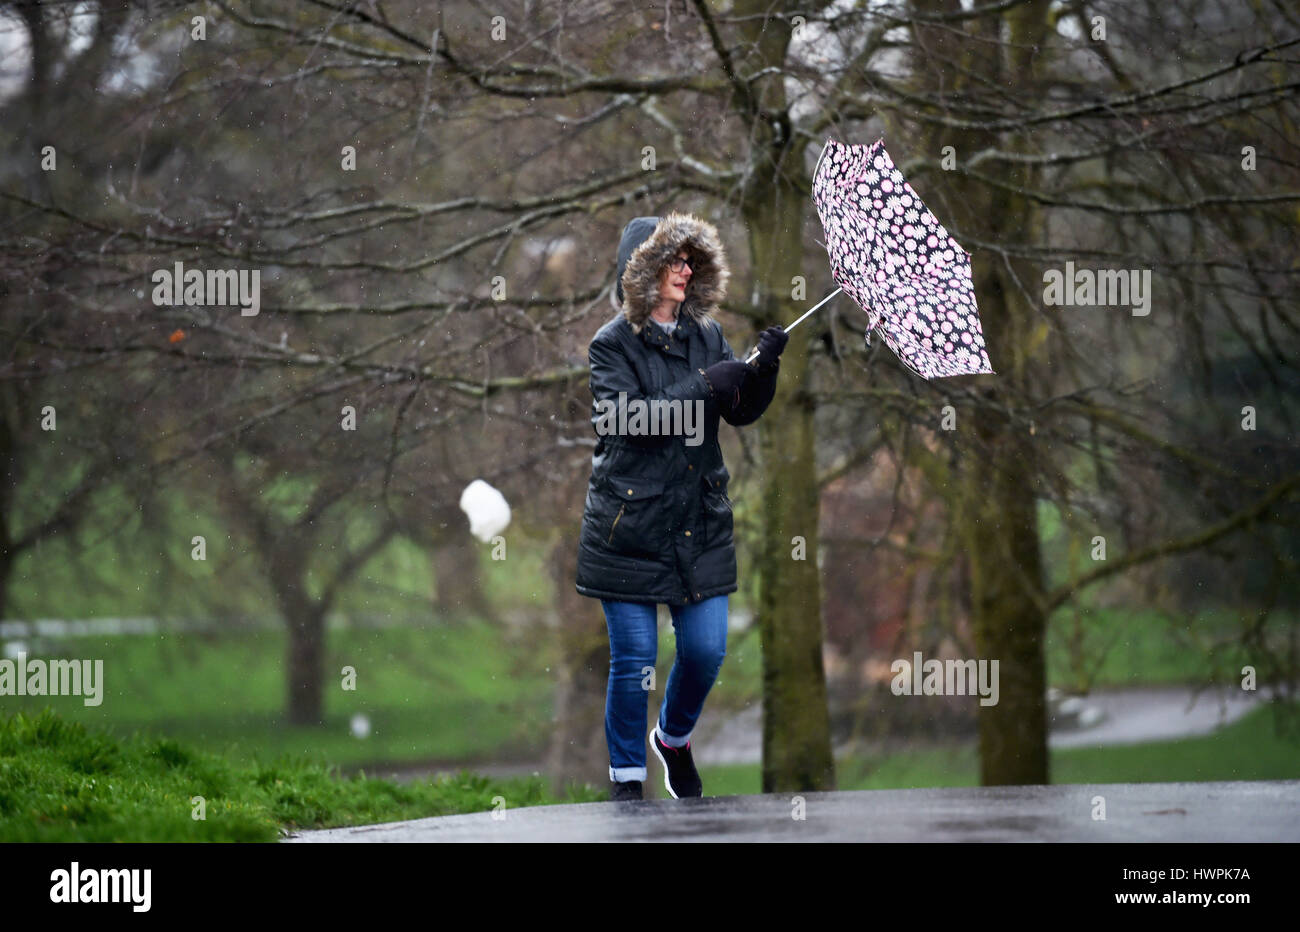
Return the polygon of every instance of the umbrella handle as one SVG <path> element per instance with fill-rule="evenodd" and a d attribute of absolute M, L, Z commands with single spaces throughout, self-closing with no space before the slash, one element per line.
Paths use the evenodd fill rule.
<path fill-rule="evenodd" d="M 789 326 L 783 328 L 787 333 L 815 311 L 829 301 L 843 290 L 841 286 L 827 296 L 820 302 L 808 310 Z M 745 359 L 745 363 L 752 363 L 759 353 L 756 347 Z"/>

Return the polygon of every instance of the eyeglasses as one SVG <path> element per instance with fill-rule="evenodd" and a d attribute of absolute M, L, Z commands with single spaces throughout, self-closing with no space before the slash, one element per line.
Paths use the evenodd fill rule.
<path fill-rule="evenodd" d="M 677 273 L 681 272 L 684 266 L 690 265 L 693 273 L 694 269 L 690 259 L 676 256 L 670 260 L 669 265 L 672 272 Z"/>

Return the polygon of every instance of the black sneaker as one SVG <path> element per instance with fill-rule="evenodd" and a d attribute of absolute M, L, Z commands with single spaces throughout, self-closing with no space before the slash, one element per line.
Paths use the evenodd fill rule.
<path fill-rule="evenodd" d="M 612 781 L 611 796 L 611 801 L 630 800 L 643 800 L 643 786 L 642 781 L 633 780 L 622 782 Z"/>
<path fill-rule="evenodd" d="M 658 736 L 657 726 L 651 730 L 650 744 L 665 769 L 665 786 L 673 798 L 702 797 L 702 785 L 694 764 L 689 741 L 682 748 L 674 748 L 663 743 Z"/>

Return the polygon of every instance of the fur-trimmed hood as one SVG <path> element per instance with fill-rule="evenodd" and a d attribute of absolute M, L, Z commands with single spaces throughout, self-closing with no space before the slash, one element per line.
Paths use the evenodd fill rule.
<path fill-rule="evenodd" d="M 618 309 L 618 291 L 621 284 L 623 313 L 635 333 L 639 333 L 659 301 L 659 274 L 679 248 L 685 246 L 692 258 L 692 272 L 678 314 L 702 323 L 711 321 L 725 295 L 730 272 L 721 238 L 713 224 L 689 214 L 671 212 L 663 218 L 637 218 L 627 225 L 620 241 L 618 279 L 610 301 Z"/>

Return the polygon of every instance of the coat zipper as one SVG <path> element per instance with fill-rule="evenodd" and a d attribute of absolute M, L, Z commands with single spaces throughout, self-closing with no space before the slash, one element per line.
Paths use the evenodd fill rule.
<path fill-rule="evenodd" d="M 607 543 L 612 545 L 612 537 L 614 530 L 624 511 L 625 507 L 625 503 L 620 505 L 619 511 L 611 527 Z"/>

